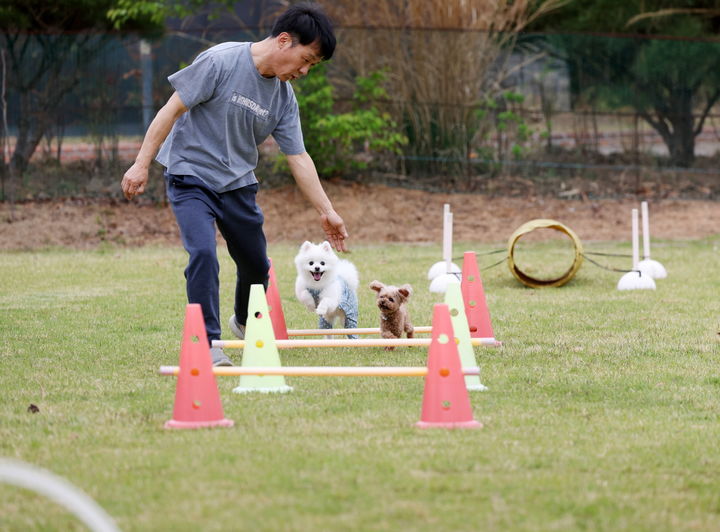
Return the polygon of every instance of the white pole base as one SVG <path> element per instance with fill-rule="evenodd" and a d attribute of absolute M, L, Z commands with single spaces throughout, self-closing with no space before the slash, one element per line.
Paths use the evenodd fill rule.
<path fill-rule="evenodd" d="M 643 260 L 638 263 L 638 269 L 653 279 L 663 279 L 667 277 L 667 272 L 664 266 L 659 262 L 655 260 L 647 258 Z"/>
<path fill-rule="evenodd" d="M 444 274 L 451 273 L 461 273 L 461 270 L 457 264 L 451 263 L 450 267 L 450 271 L 448 273 L 447 267 L 447 263 L 444 261 L 439 261 L 432 265 L 428 272 L 428 280 L 433 280 L 437 277 Z"/>
<path fill-rule="evenodd" d="M 656 285 L 654 281 L 650 276 L 637 271 L 631 271 L 623 275 L 619 281 L 617 287 L 618 290 L 630 290 L 645 289 L 654 290 L 656 289 Z"/>
<path fill-rule="evenodd" d="M 460 283 L 460 277 L 452 274 L 444 274 L 434 278 L 431 283 L 429 288 L 430 292 L 439 293 L 445 293 L 449 284 L 452 283 Z"/>

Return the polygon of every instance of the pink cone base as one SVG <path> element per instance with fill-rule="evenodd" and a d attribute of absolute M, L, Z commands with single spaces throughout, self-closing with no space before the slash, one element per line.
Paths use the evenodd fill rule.
<path fill-rule="evenodd" d="M 456 428 L 461 429 L 476 429 L 483 428 L 482 423 L 472 420 L 473 421 L 459 422 L 428 422 L 420 421 L 415 424 L 416 427 L 424 429 L 431 428 L 443 428 L 452 429 Z"/>
<path fill-rule="evenodd" d="M 209 421 L 185 421 L 169 420 L 164 424 L 164 428 L 169 429 L 189 429 L 213 427 L 221 426 L 222 427 L 232 427 L 234 424 L 233 420 L 225 419 Z"/>

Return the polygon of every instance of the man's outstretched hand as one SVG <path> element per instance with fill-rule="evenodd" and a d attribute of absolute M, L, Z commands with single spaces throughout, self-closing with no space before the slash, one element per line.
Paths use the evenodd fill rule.
<path fill-rule="evenodd" d="M 348 252 L 345 241 L 349 236 L 343 220 L 335 211 L 332 211 L 328 214 L 322 214 L 321 216 L 322 226 L 331 245 L 339 252 Z"/>

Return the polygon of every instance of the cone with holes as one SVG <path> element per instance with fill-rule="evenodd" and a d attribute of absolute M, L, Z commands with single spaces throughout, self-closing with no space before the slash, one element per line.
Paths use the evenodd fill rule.
<path fill-rule="evenodd" d="M 468 324 L 464 309 L 464 304 L 459 283 L 449 283 L 445 295 L 445 302 L 448 306 L 462 367 L 472 367 L 477 366 L 474 349 L 471 343 L 471 338 Z M 466 386 L 469 391 L 483 391 L 488 390 L 486 386 L 482 384 L 478 375 L 467 375 L 464 377 Z"/>
<path fill-rule="evenodd" d="M 177 380 L 173 418 L 165 423 L 165 428 L 196 428 L 233 425 L 233 420 L 225 419 L 216 380 L 212 370 L 212 363 L 202 311 L 200 304 L 187 304 L 179 365 L 180 369 Z"/>
<path fill-rule="evenodd" d="M 269 279 L 267 293 L 267 302 L 275 339 L 288 339 L 287 328 L 276 278 L 271 257 L 270 260 Z"/>
<path fill-rule="evenodd" d="M 428 372 L 425 378 L 425 383 L 421 419 L 415 426 L 422 428 L 481 428 L 482 424 L 474 419 L 468 393 L 465 384 L 459 355 L 452 326 L 448 304 L 435 304 L 432 323 L 432 338 L 428 356 Z"/>
<path fill-rule="evenodd" d="M 494 338 L 493 330 L 477 263 L 475 252 L 465 252 L 463 262 L 461 286 L 461 290 L 465 308 L 465 312 L 469 327 L 470 335 L 473 338 Z"/>
<path fill-rule="evenodd" d="M 251 286 L 248 306 L 248 316 L 245 334 L 245 346 L 243 351 L 242 362 L 242 367 L 281 367 L 279 354 L 276 344 L 263 285 L 256 284 Z M 292 387 L 286 385 L 284 375 L 241 375 L 238 386 L 232 390 L 236 393 L 261 392 L 266 393 L 284 393 L 292 391 Z"/>

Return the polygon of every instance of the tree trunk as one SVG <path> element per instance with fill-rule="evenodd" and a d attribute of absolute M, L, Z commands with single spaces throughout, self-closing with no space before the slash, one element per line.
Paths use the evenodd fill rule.
<path fill-rule="evenodd" d="M 20 178 L 27 168 L 29 161 L 41 140 L 43 135 L 47 128 L 47 119 L 35 112 L 33 112 L 32 99 L 26 92 L 20 95 L 20 117 L 18 125 L 18 131 L 16 143 L 10 162 L 11 174 Z"/>
<path fill-rule="evenodd" d="M 654 120 L 645 115 L 641 115 L 662 137 L 669 152 L 670 162 L 672 166 L 687 168 L 693 165 L 695 158 L 695 142 L 694 119 L 692 101 L 693 91 L 679 89 L 672 92 L 666 105 L 661 109 L 656 106 L 656 112 L 661 120 Z"/>

